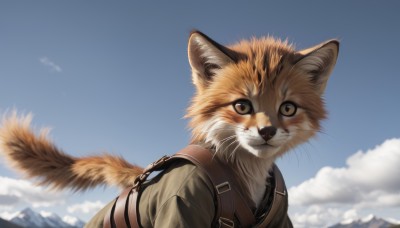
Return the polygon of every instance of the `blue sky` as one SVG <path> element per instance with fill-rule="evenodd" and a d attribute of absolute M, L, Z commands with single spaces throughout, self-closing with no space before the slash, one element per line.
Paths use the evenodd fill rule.
<path fill-rule="evenodd" d="M 279 160 L 288 188 L 292 188 L 295 196 L 299 186 L 310 180 L 318 180 L 316 174 L 328 166 L 335 170 L 345 169 L 351 174 L 355 168 L 347 163 L 349 157 L 358 152 L 364 154 L 380 150 L 374 148 L 389 139 L 400 138 L 399 104 L 400 93 L 399 56 L 400 46 L 399 13 L 400 3 L 396 1 L 341 1 L 333 3 L 322 1 L 251 1 L 203 1 L 199 2 L 173 1 L 154 3 L 129 1 L 2 1 L 0 9 L 0 113 L 15 108 L 22 112 L 35 114 L 34 125 L 38 127 L 49 126 L 53 129 L 51 135 L 57 145 L 74 156 L 82 156 L 106 151 L 124 156 L 129 161 L 144 166 L 164 154 L 174 153 L 188 143 L 190 133 L 187 129 L 187 120 L 182 118 L 194 90 L 190 77 L 190 70 L 187 58 L 187 38 L 191 29 L 199 29 L 220 43 L 227 44 L 255 36 L 272 35 L 294 42 L 299 50 L 332 38 L 341 39 L 339 59 L 327 87 L 325 97 L 330 116 L 324 123 L 324 131 L 314 140 L 289 153 Z M 375 206 L 352 205 L 333 200 L 320 204 L 310 201 L 309 203 L 299 203 L 290 210 L 299 227 L 327 224 L 357 215 L 361 217 L 371 213 L 387 218 L 391 217 L 399 220 L 400 202 Z M 39 206 L 38 210 L 55 211 L 61 214 L 77 215 L 87 220 L 93 212 L 85 213 L 67 212 L 66 207 L 86 201 L 105 203 L 116 195 L 117 190 L 100 188 L 83 194 L 62 193 L 63 200 L 44 206 Z M 313 207 L 320 207 L 321 211 L 339 210 L 326 218 L 319 218 L 319 223 L 312 223 L 305 211 Z M 30 203 L 23 200 L 14 204 L 0 203 L 0 212 L 11 212 L 21 209 Z M 19 180 L 20 176 L 1 164 L 0 176 Z M 400 182 L 395 180 L 396 186 L 390 190 L 381 190 L 388 195 L 392 194 L 400 199 Z M 394 146 L 394 159 L 400 160 L 396 142 L 390 141 Z M 388 172 L 388 176 L 395 176 L 399 174 Z"/>

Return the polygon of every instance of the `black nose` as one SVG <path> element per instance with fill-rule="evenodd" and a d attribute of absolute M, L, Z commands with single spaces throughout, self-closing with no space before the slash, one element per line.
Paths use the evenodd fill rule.
<path fill-rule="evenodd" d="M 259 133 L 262 138 L 266 141 L 270 140 L 276 133 L 277 129 L 276 128 L 272 126 L 267 126 L 269 127 L 264 127 L 260 129 L 259 128 Z"/>

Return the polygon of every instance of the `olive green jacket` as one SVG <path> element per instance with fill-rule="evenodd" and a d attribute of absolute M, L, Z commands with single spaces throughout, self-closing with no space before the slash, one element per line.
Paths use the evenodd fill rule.
<path fill-rule="evenodd" d="M 143 185 L 142 192 L 139 202 L 139 207 L 140 223 L 144 228 L 151 227 L 157 228 L 174 227 L 180 227 L 201 228 L 212 227 L 215 213 L 214 194 L 213 186 L 210 181 L 206 173 L 188 161 L 182 160 L 174 163 L 170 167 L 148 182 Z M 281 208 L 276 219 L 271 223 L 269 227 L 277 227 L 288 228 L 293 227 L 287 215 L 287 200 L 285 206 Z M 96 215 L 92 219 L 86 226 L 88 228 L 102 228 L 104 216 L 112 206 L 114 202 L 111 202 Z"/>

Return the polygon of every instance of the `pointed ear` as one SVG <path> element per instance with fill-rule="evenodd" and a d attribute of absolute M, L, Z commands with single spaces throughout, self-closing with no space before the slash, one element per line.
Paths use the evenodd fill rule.
<path fill-rule="evenodd" d="M 297 52 L 297 60 L 295 64 L 295 68 L 299 69 L 306 73 L 310 78 L 310 79 L 315 85 L 318 93 L 322 95 L 324 91 L 329 77 L 335 65 L 337 59 L 339 48 L 339 40 L 330 40 L 319 45 Z"/>
<path fill-rule="evenodd" d="M 208 37 L 202 33 L 198 31 L 193 31 L 190 36 L 188 44 L 188 54 L 189 62 L 191 66 L 192 70 L 192 76 L 193 82 L 196 86 L 198 90 L 202 90 L 207 87 L 212 80 L 217 71 L 227 65 L 235 62 L 235 53 L 227 48 L 219 44 Z"/>

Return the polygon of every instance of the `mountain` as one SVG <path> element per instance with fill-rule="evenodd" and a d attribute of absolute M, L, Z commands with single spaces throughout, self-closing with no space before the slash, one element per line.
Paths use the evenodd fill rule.
<path fill-rule="evenodd" d="M 8 221 L 10 222 L 20 226 L 20 227 L 39 228 L 81 228 L 84 226 L 84 222 L 76 218 L 71 217 L 67 217 L 64 219 L 60 218 L 57 214 L 51 213 L 38 213 L 29 208 L 27 208 L 22 211 L 17 213 Z"/>
<path fill-rule="evenodd" d="M 22 227 L 8 221 L 1 218 L 0 219 L 0 227 L 3 228 L 22 228 Z"/>
<path fill-rule="evenodd" d="M 377 217 L 373 215 L 370 215 L 362 219 L 354 220 L 348 220 L 329 227 L 330 228 L 389 228 L 394 227 L 395 224 L 393 224 L 383 219 Z"/>

